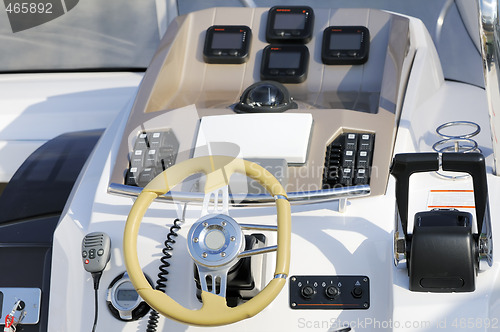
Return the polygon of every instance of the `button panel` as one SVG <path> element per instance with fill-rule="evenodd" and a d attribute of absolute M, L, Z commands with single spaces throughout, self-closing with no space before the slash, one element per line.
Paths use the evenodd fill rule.
<path fill-rule="evenodd" d="M 368 309 L 370 306 L 369 279 L 367 276 L 292 276 L 289 281 L 290 305 L 291 309 L 325 309 L 334 310 L 357 309 Z"/>
<path fill-rule="evenodd" d="M 134 144 L 134 149 L 130 154 L 130 164 L 126 173 L 125 184 L 127 185 L 143 187 L 147 185 L 153 178 L 164 170 L 175 164 L 179 147 L 179 143 L 172 130 L 167 130 L 163 131 L 146 131 L 139 134 Z"/>
<path fill-rule="evenodd" d="M 328 189 L 338 187 L 369 184 L 370 174 L 370 169 L 372 162 L 375 134 L 367 133 L 345 133 L 337 137 L 327 148 L 325 159 L 323 178 L 323 189 Z"/>

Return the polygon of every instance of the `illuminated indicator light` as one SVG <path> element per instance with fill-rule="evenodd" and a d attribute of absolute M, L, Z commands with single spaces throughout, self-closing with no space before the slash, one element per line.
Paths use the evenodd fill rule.
<path fill-rule="evenodd" d="M 281 50 L 281 48 L 271 48 L 271 50 Z"/>
<path fill-rule="evenodd" d="M 288 9 L 277 9 L 277 11 L 289 12 L 292 10 Z"/>
<path fill-rule="evenodd" d="M 225 31 L 225 29 L 213 29 L 216 31 Z M 240 29 L 240 31 L 241 31 L 241 30 Z"/>
<path fill-rule="evenodd" d="M 331 31 L 339 32 L 343 30 L 341 29 L 332 29 Z"/>
<path fill-rule="evenodd" d="M 89 264 L 90 261 L 88 260 L 90 259 L 86 259 L 85 262 L 85 264 Z"/>

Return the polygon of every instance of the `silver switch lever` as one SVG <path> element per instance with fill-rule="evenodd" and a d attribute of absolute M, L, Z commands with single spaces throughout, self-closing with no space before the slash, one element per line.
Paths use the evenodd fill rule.
<path fill-rule="evenodd" d="M 25 304 L 22 300 L 18 300 L 14 305 L 10 313 L 6 316 L 5 321 L 5 323 L 4 332 L 15 332 L 16 330 L 16 326 L 22 322 L 22 321 L 26 315 L 26 311 L 24 310 L 25 306 Z"/>

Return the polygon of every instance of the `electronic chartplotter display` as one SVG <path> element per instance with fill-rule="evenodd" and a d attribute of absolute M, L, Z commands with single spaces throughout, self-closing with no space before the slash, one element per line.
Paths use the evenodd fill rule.
<path fill-rule="evenodd" d="M 206 33 L 203 55 L 205 63 L 220 64 L 242 64 L 248 60 L 251 41 L 251 29 L 246 26 L 211 26 Z"/>
<path fill-rule="evenodd" d="M 360 26 L 330 26 L 324 30 L 323 36 L 322 53 L 322 60 L 324 64 L 331 65 L 353 65 L 365 63 L 368 59 L 370 37 L 369 36 L 369 31 L 366 27 Z"/>
<path fill-rule="evenodd" d="M 312 36 L 314 21 L 314 13 L 311 7 L 305 6 L 278 7 L 276 6 L 269 9 L 266 32 L 266 40 L 270 43 L 286 43 L 291 42 L 302 43 L 306 43 L 311 40 Z"/>
<path fill-rule="evenodd" d="M 263 51 L 261 67 L 261 80 L 271 80 L 283 83 L 300 83 L 306 80 L 309 62 L 309 49 L 304 45 L 268 45 Z"/>

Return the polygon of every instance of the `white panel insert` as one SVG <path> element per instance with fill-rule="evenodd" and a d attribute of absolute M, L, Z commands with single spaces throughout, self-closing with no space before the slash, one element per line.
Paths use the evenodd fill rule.
<path fill-rule="evenodd" d="M 295 114 L 273 113 L 266 114 L 258 113 L 254 114 L 239 114 L 208 116 L 202 118 L 198 134 L 194 156 L 199 156 L 223 154 L 241 158 L 277 158 L 284 159 L 290 164 L 304 164 L 306 161 L 313 120 L 312 114 Z M 231 143 L 229 144 L 215 144 L 213 143 Z"/>

